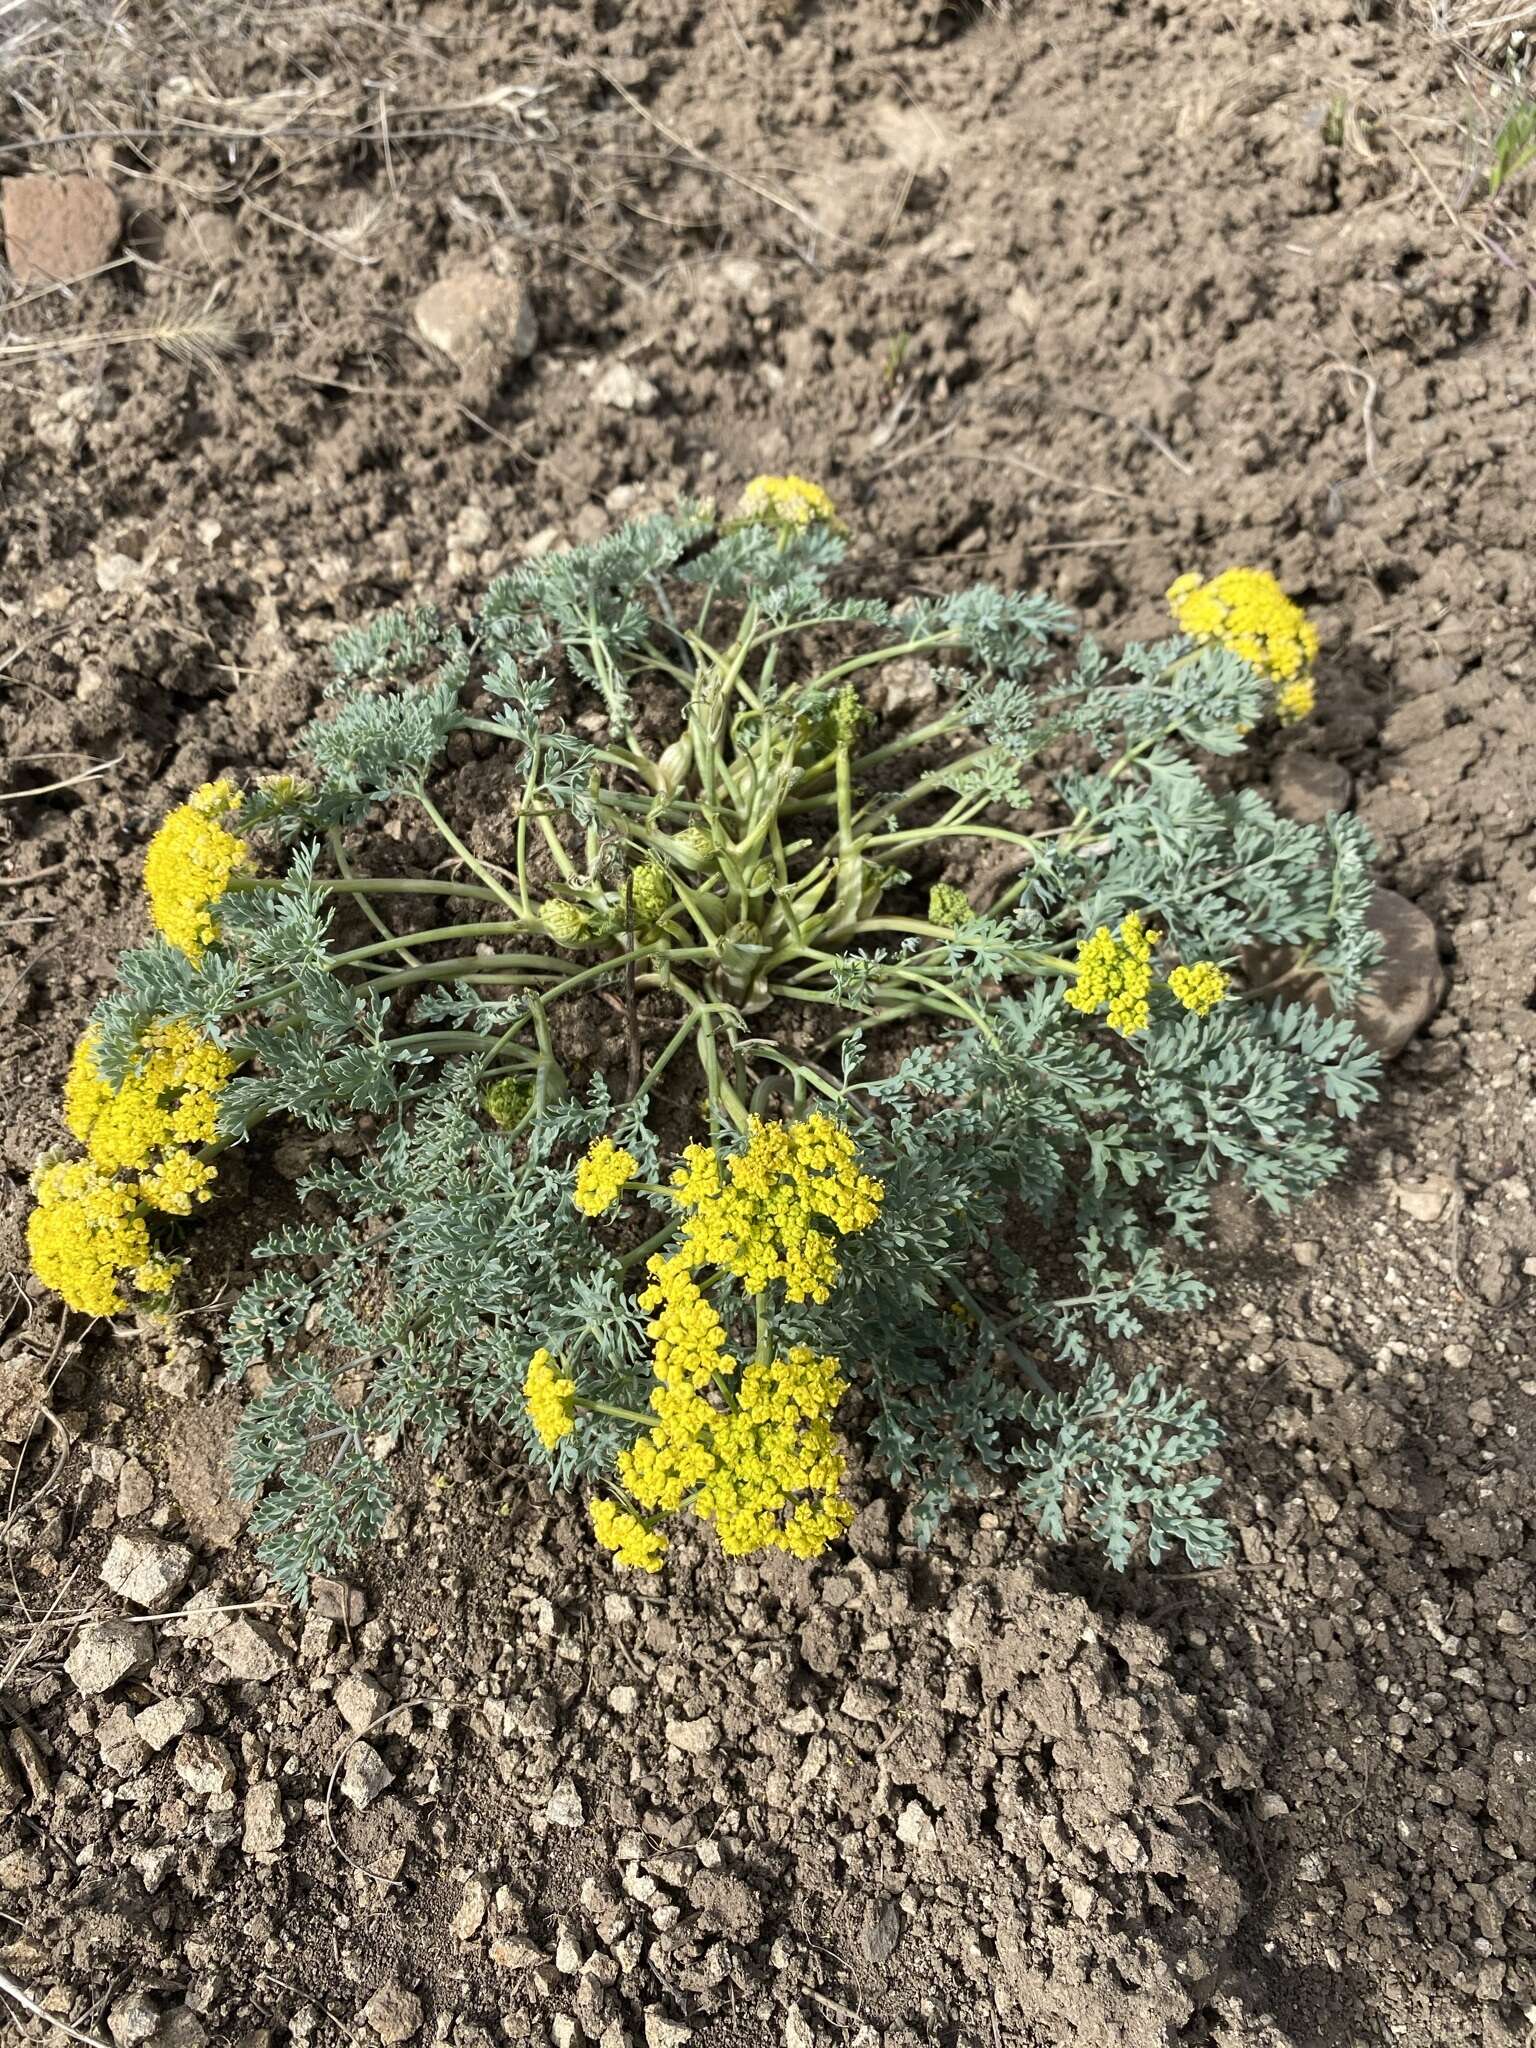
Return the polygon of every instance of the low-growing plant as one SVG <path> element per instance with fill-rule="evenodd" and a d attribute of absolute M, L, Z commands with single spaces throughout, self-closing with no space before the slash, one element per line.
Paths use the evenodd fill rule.
<path fill-rule="evenodd" d="M 1372 1097 L 1372 1060 L 1344 1017 L 1369 966 L 1367 838 L 1348 817 L 1303 827 L 1221 773 L 1262 720 L 1311 710 L 1316 633 L 1268 574 L 1242 568 L 1172 586 L 1177 636 L 1108 656 L 1051 600 L 978 587 L 900 607 L 842 590 L 845 534 L 823 492 L 797 478 L 759 478 L 730 519 L 690 505 L 494 581 L 467 633 L 429 608 L 391 613 L 339 641 L 327 706 L 299 737 L 303 775 L 204 786 L 165 818 L 145 862 L 157 942 L 131 953 L 78 1048 L 64 1107 L 79 1152 L 40 1161 L 30 1239 L 37 1273 L 89 1314 L 169 1302 L 185 1256 L 165 1235 L 213 1193 L 221 1154 L 275 1115 L 333 1136 L 300 1186 L 304 1213 L 255 1247 L 264 1269 L 232 1306 L 224 1355 L 254 1386 L 237 1438 L 236 1476 L 272 1570 L 293 1592 L 382 1526 L 390 1504 L 386 1451 L 410 1431 L 433 1456 L 465 1421 L 505 1425 L 553 1485 L 587 1487 L 596 1537 L 629 1566 L 657 1569 L 680 1516 L 708 1522 L 726 1552 L 819 1553 L 849 1522 L 838 1414 L 863 1418 L 875 1460 L 908 1495 L 918 1534 L 985 1476 L 1012 1479 L 1047 1535 L 1087 1531 L 1117 1564 L 1179 1544 L 1198 1566 L 1221 1558 L 1211 1413 L 1151 1362 L 1122 1379 L 1101 1352 L 1208 1295 L 1176 1253 L 1201 1244 L 1213 1183 L 1226 1174 L 1276 1212 L 1314 1191 L 1341 1163 L 1340 1125 Z M 917 721 L 878 720 L 865 686 L 886 673 L 930 706 Z M 1305 981 L 1326 984 L 1332 1011 L 1282 998 Z"/>

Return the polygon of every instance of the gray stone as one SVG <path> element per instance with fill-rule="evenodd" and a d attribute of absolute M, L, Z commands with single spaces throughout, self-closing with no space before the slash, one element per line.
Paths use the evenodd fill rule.
<path fill-rule="evenodd" d="M 693 2039 L 693 2030 L 685 2024 L 669 2017 L 660 2006 L 652 2006 L 645 2009 L 644 2026 L 646 2048 L 682 2048 Z"/>
<path fill-rule="evenodd" d="M 1392 1189 L 1397 1206 L 1413 1220 L 1427 1224 L 1437 1222 L 1445 1213 L 1457 1192 L 1455 1183 L 1444 1174 L 1430 1173 L 1420 1180 L 1396 1182 Z"/>
<path fill-rule="evenodd" d="M 1446 981 L 1434 923 L 1418 906 L 1392 891 L 1377 887 L 1374 891 L 1366 923 L 1382 940 L 1383 956 L 1373 971 L 1355 1010 L 1355 1022 L 1363 1038 L 1385 1058 L 1393 1058 L 1429 1023 L 1444 996 Z"/>
<path fill-rule="evenodd" d="M 136 1730 L 132 1713 L 126 1705 L 118 1704 L 95 1732 L 104 1765 L 110 1770 L 126 1776 L 133 1773 L 146 1761 L 149 1753 L 148 1747 Z"/>
<path fill-rule="evenodd" d="M 42 1891 L 47 1885 L 49 1873 L 47 1860 L 34 1848 L 16 1849 L 0 1858 L 0 1890 L 14 1893 Z"/>
<path fill-rule="evenodd" d="M 464 375 L 492 379 L 511 361 L 530 357 L 538 343 L 537 322 L 528 288 L 520 279 L 500 277 L 489 271 L 467 270 L 443 279 L 418 296 L 413 309 L 414 322 L 423 339 L 450 359 Z"/>
<path fill-rule="evenodd" d="M 584 1804 L 572 1780 L 568 1778 L 560 1781 L 551 1794 L 546 1807 L 546 1819 L 553 1825 L 573 1829 L 583 1826 L 586 1818 Z"/>
<path fill-rule="evenodd" d="M 182 1545 L 154 1535 L 123 1532 L 114 1537 L 101 1570 L 102 1582 L 123 1598 L 144 1609 L 163 1611 L 188 1582 L 194 1561 L 192 1552 Z"/>
<path fill-rule="evenodd" d="M 357 1809 L 364 1809 L 393 1782 L 394 1774 L 376 1749 L 363 1740 L 351 1744 L 339 1780 L 341 1792 Z"/>
<path fill-rule="evenodd" d="M 118 2048 L 140 2048 L 154 2037 L 160 2027 L 160 2012 L 144 1992 L 132 1992 L 110 2009 L 107 2016 L 107 2028 Z"/>
<path fill-rule="evenodd" d="M 693 1719 L 669 1719 L 665 1726 L 666 1739 L 671 1746 L 693 1756 L 704 1756 L 713 1751 L 719 1742 L 719 1727 L 713 1717 L 706 1715 Z"/>
<path fill-rule="evenodd" d="M 898 1838 L 910 1847 L 927 1850 L 935 1846 L 937 1838 L 933 1820 L 921 1803 L 914 1799 L 907 1803 L 898 1818 L 896 1830 Z"/>
<path fill-rule="evenodd" d="M 236 1768 L 227 1747 L 215 1737 L 199 1734 L 188 1734 L 178 1744 L 173 1761 L 176 1774 L 194 1794 L 210 1800 L 231 1792 L 236 1780 Z"/>
<path fill-rule="evenodd" d="M 133 1731 L 152 1751 L 158 1753 L 185 1734 L 201 1725 L 204 1710 L 197 1701 L 183 1698 L 167 1698 L 155 1702 L 134 1716 Z"/>
<path fill-rule="evenodd" d="M 65 1664 L 65 1670 L 79 1692 L 88 1696 L 101 1695 L 129 1677 L 141 1675 L 151 1667 L 154 1659 L 154 1636 L 149 1624 L 138 1621 L 116 1620 L 85 1626 Z"/>
<path fill-rule="evenodd" d="M 287 1668 L 288 1659 L 275 1633 L 246 1614 L 237 1614 L 214 1636 L 211 1646 L 214 1654 L 236 1680 L 269 1681 Z"/>
<path fill-rule="evenodd" d="M 352 1671 L 339 1682 L 334 1693 L 334 1705 L 351 1730 L 362 1734 L 390 1708 L 390 1694 L 373 1674 L 363 1671 Z"/>
<path fill-rule="evenodd" d="M 423 2008 L 419 1997 L 395 1983 L 387 1983 L 378 1989 L 362 2008 L 361 2016 L 378 2039 L 391 2048 L 410 2039 L 420 2029 L 423 2018 Z"/>
<path fill-rule="evenodd" d="M 464 1884 L 459 1904 L 450 1923 L 451 1932 L 462 1942 L 473 1940 L 483 1927 L 490 1904 L 490 1890 L 481 1877 L 471 1877 Z"/>
<path fill-rule="evenodd" d="M 1302 1339 L 1283 1339 L 1275 1344 L 1275 1355 L 1306 1384 L 1329 1391 L 1336 1391 L 1344 1387 L 1350 1378 L 1352 1369 L 1348 1361 L 1327 1347 Z"/>
<path fill-rule="evenodd" d="M 542 1950 L 524 1935 L 513 1933 L 496 1936 L 491 1940 L 489 1948 L 490 1961 L 498 1967 L 513 1970 L 525 1970 L 544 1963 L 546 1959 Z"/>
<path fill-rule="evenodd" d="M 621 411 L 642 414 L 649 414 L 655 407 L 659 394 L 656 386 L 626 362 L 614 361 L 595 379 L 593 386 L 593 397 L 599 403 Z"/>
<path fill-rule="evenodd" d="M 277 1854 L 283 1847 L 286 1834 L 281 1789 L 274 1780 L 264 1780 L 250 1786 L 244 1804 L 242 1851 L 249 1856 L 265 1857 Z"/>
<path fill-rule="evenodd" d="M 169 2009 L 163 2016 L 154 2039 L 154 2048 L 203 2048 L 208 2039 L 207 2030 L 199 2016 L 186 2004 Z"/>
<path fill-rule="evenodd" d="M 349 1627 L 360 1627 L 366 1618 L 366 1602 L 361 1590 L 345 1581 L 325 1576 L 318 1576 L 313 1579 L 311 1587 L 312 1610 L 324 1618 L 342 1623 Z"/>

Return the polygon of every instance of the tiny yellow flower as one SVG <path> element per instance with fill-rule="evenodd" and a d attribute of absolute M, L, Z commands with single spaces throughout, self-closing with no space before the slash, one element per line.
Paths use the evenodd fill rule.
<path fill-rule="evenodd" d="M 634 1156 L 605 1136 L 595 1143 L 577 1166 L 572 1200 L 583 1214 L 595 1217 L 611 1208 L 639 1167 Z"/>
<path fill-rule="evenodd" d="M 34 1273 L 70 1307 L 94 1316 L 113 1315 L 128 1307 L 121 1279 L 147 1270 L 157 1280 L 161 1269 L 154 1256 L 135 1183 L 106 1176 L 86 1159 L 45 1166 L 35 1176 L 37 1203 L 28 1221 L 28 1244 Z"/>
<path fill-rule="evenodd" d="M 522 1385 L 529 1418 L 545 1449 L 552 1450 L 574 1427 L 575 1382 L 557 1371 L 551 1354 L 541 1347 L 531 1359 Z"/>
<path fill-rule="evenodd" d="M 1212 961 L 1200 961 L 1177 967 L 1168 976 L 1168 989 L 1185 1008 L 1203 1018 L 1229 994 L 1230 977 Z"/>
<path fill-rule="evenodd" d="M 821 524 L 837 534 L 846 531 L 829 496 L 820 486 L 796 475 L 780 476 L 761 475 L 750 481 L 743 492 L 737 515 L 743 521 L 766 524 L 783 529 L 803 530 Z"/>
<path fill-rule="evenodd" d="M 590 1512 L 595 1534 L 599 1543 L 614 1553 L 619 1563 L 651 1573 L 659 1571 L 667 1544 L 666 1537 L 608 1498 L 598 1498 L 591 1503 Z"/>
<path fill-rule="evenodd" d="M 243 801 L 232 783 L 224 779 L 202 786 L 187 802 L 171 810 L 154 835 L 146 852 L 144 878 L 156 928 L 195 963 L 220 934 L 212 910 L 225 894 L 235 873 L 249 864 L 250 848 L 219 821 L 237 814 Z"/>

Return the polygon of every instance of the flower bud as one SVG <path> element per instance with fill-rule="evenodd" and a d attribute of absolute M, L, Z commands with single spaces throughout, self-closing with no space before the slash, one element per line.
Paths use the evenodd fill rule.
<path fill-rule="evenodd" d="M 531 1081 L 514 1076 L 506 1076 L 494 1082 L 487 1088 L 483 1101 L 485 1112 L 499 1128 L 510 1129 L 522 1121 L 534 1099 L 534 1087 Z"/>
<path fill-rule="evenodd" d="M 928 922 L 949 929 L 958 929 L 970 921 L 973 914 L 971 904 L 963 891 L 949 884 L 934 884 L 929 893 Z"/>
<path fill-rule="evenodd" d="M 673 900 L 673 892 L 665 871 L 657 862 L 645 862 L 635 869 L 629 881 L 636 925 L 654 925 L 665 915 Z"/>
<path fill-rule="evenodd" d="M 558 945 L 571 946 L 581 943 L 590 936 L 591 920 L 588 912 L 581 906 L 562 899 L 551 899 L 542 904 L 539 915 L 546 931 Z"/>
<path fill-rule="evenodd" d="M 712 869 L 718 864 L 712 835 L 706 827 L 695 825 L 687 828 L 672 840 L 671 849 L 681 865 L 693 872 L 704 872 Z"/>
<path fill-rule="evenodd" d="M 681 787 L 693 763 L 693 748 L 691 735 L 685 734 L 668 745 L 659 758 L 657 765 L 660 792 L 664 795 L 672 795 Z"/>

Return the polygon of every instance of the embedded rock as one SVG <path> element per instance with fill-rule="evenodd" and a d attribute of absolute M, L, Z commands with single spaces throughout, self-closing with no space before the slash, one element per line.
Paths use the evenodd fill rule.
<path fill-rule="evenodd" d="M 262 1858 L 275 1855 L 284 1845 L 286 1830 L 280 1786 L 273 1780 L 262 1780 L 249 1788 L 245 1799 L 241 1848 L 246 1855 Z"/>
<path fill-rule="evenodd" d="M 185 1587 L 193 1565 L 193 1554 L 184 1546 L 153 1535 L 123 1533 L 114 1537 L 101 1570 L 101 1578 L 109 1588 L 134 1605 L 147 1609 L 162 1609 Z"/>
<path fill-rule="evenodd" d="M 511 361 L 530 357 L 538 343 L 537 323 L 528 289 L 521 280 L 504 278 L 487 271 L 471 270 L 445 278 L 421 294 L 413 307 L 414 324 L 424 339 L 452 361 L 463 375 L 492 382 Z"/>
<path fill-rule="evenodd" d="M 362 2008 L 361 2017 L 380 2042 L 391 2048 L 410 2039 L 422 2026 L 423 2008 L 419 1997 L 395 1983 L 387 1983 L 379 1988 Z"/>
<path fill-rule="evenodd" d="M 93 1624 L 83 1629 L 70 1656 L 65 1660 L 65 1670 L 79 1692 L 88 1696 L 103 1694 L 128 1677 L 141 1675 L 151 1667 L 154 1657 L 154 1639 L 152 1629 L 144 1622 L 119 1620 Z"/>
<path fill-rule="evenodd" d="M 647 414 L 654 409 L 659 395 L 656 385 L 625 362 L 613 362 L 598 378 L 593 385 L 593 396 L 600 403 L 620 411 Z"/>
<path fill-rule="evenodd" d="M 0 180 L 0 214 L 3 218 L 5 257 L 17 287 L 48 284 L 63 279 L 79 279 L 101 269 L 111 260 L 123 228 L 122 205 L 106 183 L 88 176 L 29 174 Z"/>
<path fill-rule="evenodd" d="M 1445 994 L 1446 974 L 1440 958 L 1436 925 L 1421 908 L 1391 890 L 1376 888 L 1366 922 L 1382 941 L 1383 952 L 1356 1007 L 1355 1022 L 1362 1037 L 1385 1059 L 1393 1058 L 1430 1022 Z"/>
<path fill-rule="evenodd" d="M 393 1782 L 394 1774 L 377 1750 L 365 1741 L 357 1741 L 349 1750 L 340 1775 L 340 1790 L 355 1808 L 364 1809 Z"/>
<path fill-rule="evenodd" d="M 288 1660 L 275 1634 L 245 1614 L 239 1614 L 215 1635 L 211 1645 L 214 1654 L 234 1679 L 260 1681 L 273 1678 L 286 1668 Z"/>

